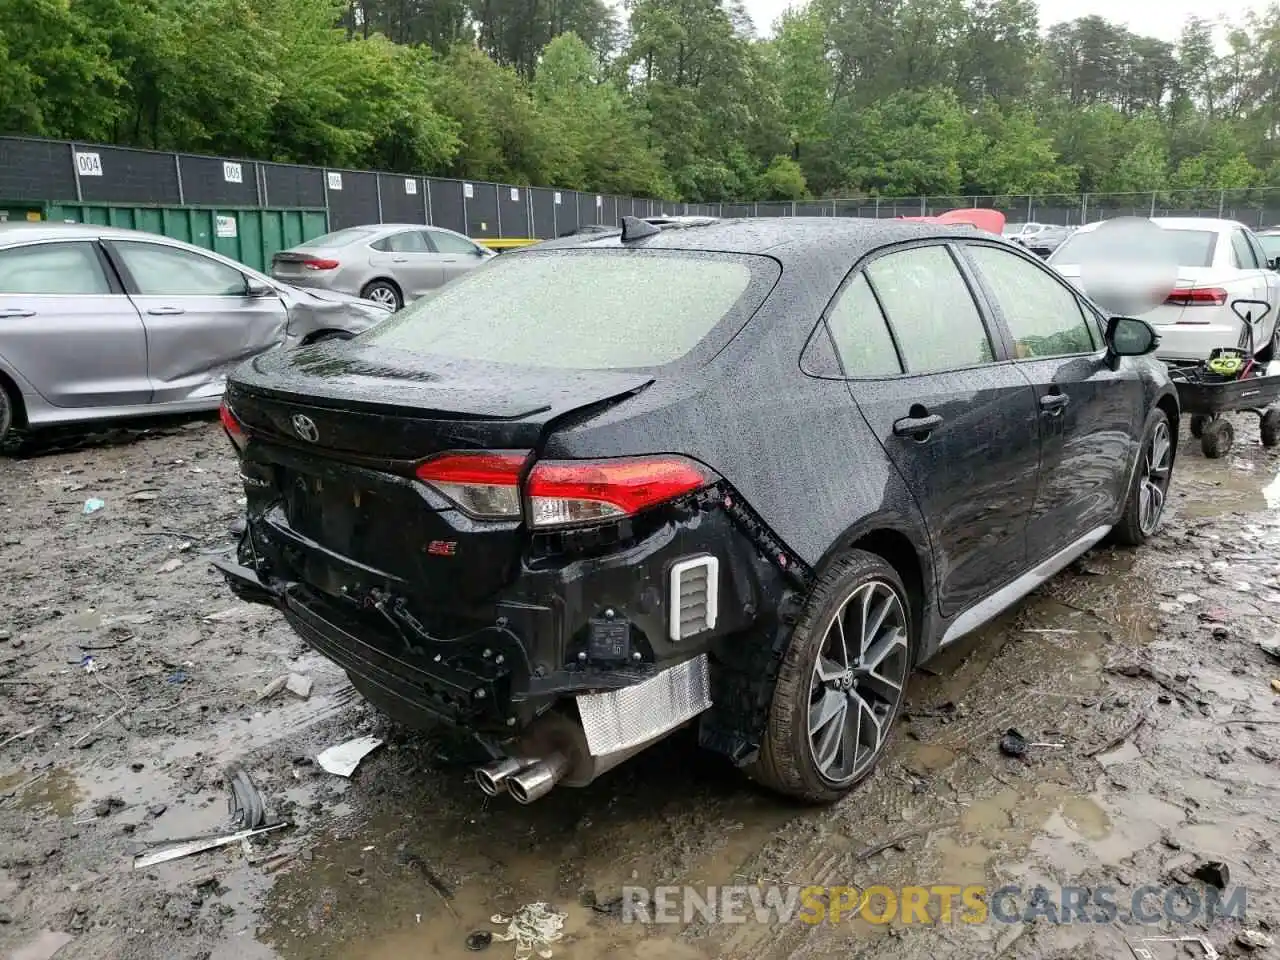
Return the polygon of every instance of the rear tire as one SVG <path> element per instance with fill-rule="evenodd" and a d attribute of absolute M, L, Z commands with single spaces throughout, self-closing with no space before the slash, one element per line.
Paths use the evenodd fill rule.
<path fill-rule="evenodd" d="M 1203 433 L 1205 426 L 1210 422 L 1211 418 L 1205 415 L 1193 415 L 1190 419 L 1189 427 L 1191 435 L 1196 439 L 1200 439 Z"/>
<path fill-rule="evenodd" d="M 1122 517 L 1114 530 L 1114 541 L 1126 546 L 1140 546 L 1153 536 L 1159 527 L 1171 480 L 1175 448 L 1168 418 L 1164 411 L 1157 408 L 1150 417 Z M 1210 431 L 1215 424 L 1210 423 L 1205 429 Z"/>
<path fill-rule="evenodd" d="M 1280 444 L 1280 408 L 1272 407 L 1263 411 L 1260 421 L 1260 437 L 1264 447 L 1273 448 Z"/>
<path fill-rule="evenodd" d="M 4 450 L 15 420 L 15 410 L 13 400 L 4 384 L 0 382 L 0 450 Z"/>
<path fill-rule="evenodd" d="M 361 297 L 381 304 L 390 308 L 394 311 L 399 310 L 403 305 L 403 297 L 398 287 L 392 282 L 385 280 L 375 280 L 367 284 L 361 291 Z"/>
<path fill-rule="evenodd" d="M 1205 427 L 1201 440 L 1202 451 L 1207 458 L 1214 459 L 1220 458 L 1229 452 L 1234 442 L 1234 430 L 1230 422 L 1224 419 L 1216 419 Z"/>
<path fill-rule="evenodd" d="M 746 773 L 772 790 L 812 803 L 831 803 L 849 792 L 872 772 L 884 752 L 903 701 L 918 642 L 907 592 L 897 572 L 881 558 L 863 550 L 852 550 L 836 559 L 814 588 L 796 624 L 779 669 L 761 750 Z"/>

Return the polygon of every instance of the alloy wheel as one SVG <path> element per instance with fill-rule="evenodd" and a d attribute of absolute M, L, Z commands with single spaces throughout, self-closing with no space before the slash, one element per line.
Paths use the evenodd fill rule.
<path fill-rule="evenodd" d="M 385 306 L 391 307 L 393 310 L 397 305 L 397 297 L 394 290 L 386 286 L 376 286 L 368 293 L 368 299 Z"/>
<path fill-rule="evenodd" d="M 823 778 L 836 786 L 858 778 L 874 761 L 889 731 L 888 727 L 897 712 L 909 670 L 907 619 L 901 597 L 888 582 L 874 580 L 858 585 L 841 604 L 826 629 L 813 670 L 810 686 L 808 730 L 812 758 Z"/>
<path fill-rule="evenodd" d="M 1159 523 L 1165 502 L 1171 474 L 1172 448 L 1170 431 L 1167 422 L 1161 421 L 1156 427 L 1144 455 L 1143 470 L 1139 491 L 1139 525 L 1144 536 L 1148 536 L 1154 532 Z"/>

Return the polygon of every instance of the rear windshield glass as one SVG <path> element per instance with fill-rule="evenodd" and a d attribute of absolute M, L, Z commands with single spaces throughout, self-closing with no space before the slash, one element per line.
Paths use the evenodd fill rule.
<path fill-rule="evenodd" d="M 1127 246 L 1123 251 L 1111 250 L 1110 245 L 1111 241 L 1106 232 L 1089 231 L 1075 233 L 1059 247 L 1052 261 L 1056 264 L 1078 264 L 1087 260 L 1098 261 L 1112 259 L 1118 255 L 1126 261 L 1132 262 L 1135 252 Z M 1177 256 L 1177 265 L 1183 267 L 1211 267 L 1218 233 L 1209 231 L 1164 228 L 1170 247 Z"/>
<path fill-rule="evenodd" d="M 347 228 L 318 237 L 298 245 L 299 247 L 310 248 L 336 247 L 345 245 L 374 236 L 376 231 L 360 228 Z"/>
<path fill-rule="evenodd" d="M 764 258 L 688 252 L 627 251 L 568 251 L 516 255 L 495 259 L 411 305 L 364 335 L 363 339 L 414 352 L 492 362 L 574 369 L 605 369 L 658 366 L 675 361 L 691 351 L 736 307 L 744 312 L 758 305 L 776 278 L 776 264 Z"/>

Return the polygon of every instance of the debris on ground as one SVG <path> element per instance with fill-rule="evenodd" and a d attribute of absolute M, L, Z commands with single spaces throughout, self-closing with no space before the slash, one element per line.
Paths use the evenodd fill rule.
<path fill-rule="evenodd" d="M 493 940 L 493 935 L 490 931 L 477 930 L 468 934 L 465 940 L 465 946 L 470 951 L 477 952 L 488 948 L 491 944 Z"/>
<path fill-rule="evenodd" d="M 1009 728 L 999 741 L 999 749 L 1004 755 L 1015 758 L 1024 758 L 1028 752 L 1029 744 L 1025 737 L 1017 729 Z"/>
<path fill-rule="evenodd" d="M 329 773 L 344 777 L 350 777 L 365 756 L 382 745 L 384 741 L 373 737 L 362 737 L 325 749 L 316 758 L 322 769 Z"/>
<path fill-rule="evenodd" d="M 1209 886 L 1224 890 L 1230 883 L 1230 871 L 1228 866 L 1220 861 L 1206 861 L 1197 866 L 1191 874 L 1194 878 Z"/>
<path fill-rule="evenodd" d="M 1273 658 L 1280 660 L 1280 634 L 1269 639 L 1258 640 L 1258 645 L 1263 652 Z"/>
<path fill-rule="evenodd" d="M 1149 944 L 1180 944 L 1184 947 L 1177 955 L 1182 956 L 1202 958 L 1206 960 L 1220 960 L 1220 954 L 1208 941 L 1200 937 L 1156 937 L 1127 942 L 1135 958 L 1139 960 L 1152 960 L 1156 955 L 1151 949 L 1145 946 Z"/>
<path fill-rule="evenodd" d="M 568 915 L 557 911 L 545 902 L 535 902 L 523 906 L 510 917 L 496 914 L 490 918 L 493 924 L 506 927 L 506 931 L 492 934 L 493 939 L 502 942 L 515 942 L 515 960 L 524 960 L 536 952 L 540 958 L 550 958 L 553 954 L 550 944 L 563 938 L 563 927 Z"/>
<path fill-rule="evenodd" d="M 83 506 L 83 515 L 89 515 L 95 513 L 105 507 L 105 501 L 95 498 L 91 498 L 86 500 Z"/>
<path fill-rule="evenodd" d="M 274 679 L 263 688 L 258 697 L 258 701 L 260 702 L 270 699 L 283 690 L 289 681 L 289 675 L 283 675 Z"/>
<path fill-rule="evenodd" d="M 1237 935 L 1236 942 L 1247 950 L 1266 949 L 1272 947 L 1275 942 L 1274 938 L 1256 930 L 1247 929 L 1242 931 Z"/>
<path fill-rule="evenodd" d="M 288 822 L 281 822 L 256 829 L 240 831 L 229 835 L 199 839 L 188 841 L 135 857 L 132 866 L 137 870 L 193 855 L 253 838 L 259 835 L 289 826 Z"/>
<path fill-rule="evenodd" d="M 1280 695 L 1280 678 L 1276 679 L 1272 679 L 1271 684 L 1272 691 Z"/>
<path fill-rule="evenodd" d="M 313 686 L 313 682 L 311 678 L 297 673 L 288 676 L 285 686 L 285 690 L 297 697 L 304 700 L 309 698 L 311 694 Z"/>
<path fill-rule="evenodd" d="M 245 770 L 233 766 L 226 771 L 226 777 L 231 787 L 232 793 L 229 803 L 232 825 L 247 829 L 253 829 L 262 825 L 266 818 L 265 805 L 259 792 Z"/>

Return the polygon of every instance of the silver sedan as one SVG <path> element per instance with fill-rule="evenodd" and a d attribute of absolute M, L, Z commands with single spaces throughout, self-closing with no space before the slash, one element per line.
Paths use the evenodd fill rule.
<path fill-rule="evenodd" d="M 352 336 L 390 315 L 386 307 L 339 294 L 300 290 L 272 280 L 228 258 L 194 246 L 148 233 L 88 225 L 0 223 L 0 446 L 11 432 L 67 423 L 217 409 L 227 373 L 244 360 L 273 348 L 298 346 L 321 339 Z"/>
<path fill-rule="evenodd" d="M 383 224 L 345 228 L 322 236 L 275 255 L 271 270 L 274 278 L 295 285 L 343 292 L 384 304 L 394 310 L 489 260 L 496 254 L 461 234 L 444 228 L 407 224 Z"/>

